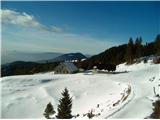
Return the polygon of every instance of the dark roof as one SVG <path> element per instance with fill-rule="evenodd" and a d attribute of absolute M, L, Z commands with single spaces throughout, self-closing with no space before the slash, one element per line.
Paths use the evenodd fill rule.
<path fill-rule="evenodd" d="M 69 71 L 74 72 L 72 71 L 77 71 L 78 69 L 73 63 L 69 62 L 65 62 L 60 64 L 66 66 Z"/>

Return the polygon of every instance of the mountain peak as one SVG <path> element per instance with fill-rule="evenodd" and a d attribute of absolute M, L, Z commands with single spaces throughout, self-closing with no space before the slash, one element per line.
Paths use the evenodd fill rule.
<path fill-rule="evenodd" d="M 48 60 L 47 62 L 55 62 L 68 61 L 72 61 L 86 59 L 87 57 L 86 56 L 79 52 L 75 53 L 69 53 L 61 55 L 53 59 Z"/>

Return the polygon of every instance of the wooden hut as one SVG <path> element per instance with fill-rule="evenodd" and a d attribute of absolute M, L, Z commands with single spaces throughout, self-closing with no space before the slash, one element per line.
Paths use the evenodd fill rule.
<path fill-rule="evenodd" d="M 65 63 L 60 63 L 55 69 L 55 71 L 54 69 L 55 74 L 72 74 L 78 72 L 78 69 L 73 63 L 69 62 L 63 62 Z"/>

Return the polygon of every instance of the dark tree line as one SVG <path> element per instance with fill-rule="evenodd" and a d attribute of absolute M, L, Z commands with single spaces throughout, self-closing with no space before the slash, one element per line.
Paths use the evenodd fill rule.
<path fill-rule="evenodd" d="M 128 44 L 127 45 L 126 54 L 125 55 L 127 64 L 132 64 L 134 61 L 134 59 L 139 58 L 143 56 L 144 56 L 144 52 L 143 54 L 145 46 L 142 45 L 142 38 L 141 37 L 137 37 L 135 41 L 135 43 L 134 43 L 132 38 L 130 38 Z"/>
<path fill-rule="evenodd" d="M 113 64 L 115 65 L 125 62 L 125 58 L 124 53 L 125 55 L 127 45 L 125 44 L 123 45 L 122 45 L 110 48 L 107 50 L 97 55 L 95 55 L 84 61 L 83 61 L 76 63 L 79 68 L 82 68 L 86 70 L 87 69 L 92 69 L 93 67 L 94 66 L 98 64 L 102 64 L 106 66 L 108 65 L 106 64 Z"/>
<path fill-rule="evenodd" d="M 14 62 L 8 65 L 2 65 L 1 70 L 1 74 L 2 78 L 4 76 L 19 75 L 32 74 L 42 72 L 53 71 L 55 67 L 59 64 L 58 62 L 50 63 L 40 63 L 32 62 L 16 61 L 18 62 Z"/>
<path fill-rule="evenodd" d="M 104 64 L 98 63 L 100 64 L 95 64 L 96 68 L 100 70 L 104 70 L 102 69 L 107 70 L 108 70 L 108 72 L 112 71 L 112 72 L 116 70 L 116 65 L 112 64 Z M 94 67 L 94 66 L 93 65 L 93 67 Z"/>
<path fill-rule="evenodd" d="M 95 55 L 84 61 L 81 61 L 75 64 L 80 68 L 82 68 L 86 70 L 88 69 L 92 69 L 95 65 L 100 63 L 104 65 L 107 64 L 112 64 L 117 65 L 122 63 L 127 62 L 127 64 L 131 64 L 137 60 L 135 59 L 139 59 L 138 58 L 151 55 L 155 55 L 159 56 L 160 54 L 160 35 L 157 35 L 157 36 L 153 42 L 142 44 L 143 42 L 142 37 L 137 37 L 135 41 L 131 38 L 130 38 L 128 43 L 118 46 L 112 47 L 101 53 L 97 55 Z"/>
<path fill-rule="evenodd" d="M 135 60 L 141 57 L 152 55 L 159 56 L 160 54 L 160 35 L 157 35 L 157 36 L 154 42 L 148 43 L 147 42 L 144 46 L 142 43 L 142 39 L 141 37 L 137 37 L 135 41 L 135 44 L 132 38 L 131 37 L 127 45 L 126 54 L 125 53 L 126 57 L 126 60 L 127 64 L 131 64 L 137 61 Z"/>

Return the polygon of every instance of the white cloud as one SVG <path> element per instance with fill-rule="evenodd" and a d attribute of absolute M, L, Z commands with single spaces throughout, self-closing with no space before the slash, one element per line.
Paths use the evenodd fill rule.
<path fill-rule="evenodd" d="M 97 54 L 114 45 L 117 44 L 115 41 L 106 39 L 104 40 L 100 40 L 97 38 L 92 38 L 91 36 L 87 36 L 73 33 L 69 33 L 63 32 L 63 29 L 56 26 L 54 26 L 48 27 L 42 24 L 37 20 L 36 20 L 34 16 L 29 15 L 26 13 L 21 13 L 11 10 L 1 10 L 3 27 L 2 32 L 2 47 L 3 51 L 11 50 L 24 51 L 35 51 L 44 52 L 44 51 L 68 53 L 69 52 L 79 52 L 93 54 Z M 11 24 L 15 25 L 11 27 L 10 24 Z M 32 28 L 36 28 L 37 29 L 32 29 Z M 59 33 L 60 31 L 60 34 L 56 34 Z M 17 27 L 20 26 L 22 27 Z M 22 29 L 25 28 L 27 29 Z"/>
<path fill-rule="evenodd" d="M 6 10 L 1 10 L 2 19 L 2 23 L 12 24 L 28 27 L 40 27 L 42 26 L 37 20 L 36 21 L 34 17 L 29 15 L 26 13 L 25 12 L 21 14 L 19 12 L 11 11 L 13 10 L 4 9 Z"/>
<path fill-rule="evenodd" d="M 6 9 L 2 9 L 0 12 L 1 13 L 2 23 L 7 24 L 11 24 L 19 26 L 27 27 L 31 27 L 34 28 L 48 31 L 53 32 L 62 32 L 63 30 L 62 28 L 54 26 L 50 27 L 48 27 L 42 24 L 37 20 L 36 21 L 35 17 L 28 14 L 24 12 L 23 13 L 17 12 L 13 10 Z"/>
<path fill-rule="evenodd" d="M 19 27 L 16 33 L 13 29 L 7 28 L 7 29 L 3 29 L 2 34 L 2 39 L 3 43 L 2 46 L 3 48 L 2 49 L 8 50 L 27 51 L 33 51 L 38 52 L 36 51 L 42 52 L 46 51 L 51 52 L 58 52 L 65 53 L 76 52 L 80 52 L 88 54 L 97 54 L 107 49 L 108 48 L 117 44 L 116 41 L 112 41 L 108 39 L 102 40 L 97 39 L 89 36 L 81 35 L 73 33 L 62 33 L 60 34 L 48 32 L 38 31 L 32 31 L 29 29 L 21 30 Z"/>
<path fill-rule="evenodd" d="M 53 26 L 51 27 L 51 31 L 56 32 L 63 32 L 63 29 L 59 27 Z"/>

